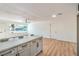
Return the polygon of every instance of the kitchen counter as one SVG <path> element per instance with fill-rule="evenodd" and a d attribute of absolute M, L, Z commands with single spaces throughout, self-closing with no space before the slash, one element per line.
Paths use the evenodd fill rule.
<path fill-rule="evenodd" d="M 30 41 L 41 37 L 42 36 L 24 36 L 24 38 L 22 39 L 14 39 L 4 42 L 0 42 L 0 52 L 4 51 L 17 46 L 19 45 Z"/>
<path fill-rule="evenodd" d="M 25 32 L 26 33 L 15 33 L 7 32 L 9 33 L 5 32 L 4 33 L 0 33 L 0 40 L 8 38 L 16 37 L 20 36 L 29 35 Z"/>

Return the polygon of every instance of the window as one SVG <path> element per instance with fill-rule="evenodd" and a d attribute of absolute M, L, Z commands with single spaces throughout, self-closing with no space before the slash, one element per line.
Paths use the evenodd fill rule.
<path fill-rule="evenodd" d="M 19 25 L 15 24 L 11 24 L 10 27 L 10 31 L 22 32 L 27 32 L 27 25 L 29 24 L 17 24 Z"/>

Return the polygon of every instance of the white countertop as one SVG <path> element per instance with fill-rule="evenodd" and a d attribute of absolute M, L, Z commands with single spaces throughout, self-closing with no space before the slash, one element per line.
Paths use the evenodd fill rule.
<path fill-rule="evenodd" d="M 22 39 L 14 39 L 13 41 L 13 39 L 6 42 L 1 42 L 0 45 L 0 52 L 4 51 L 5 50 L 9 49 L 13 47 L 15 47 L 21 44 L 28 42 L 37 38 L 42 37 L 40 36 L 26 36 Z"/>
<path fill-rule="evenodd" d="M 25 33 L 15 33 L 7 32 L 3 32 L 5 33 L 0 33 L 0 39 L 4 39 L 14 37 L 27 35 L 26 31 Z"/>

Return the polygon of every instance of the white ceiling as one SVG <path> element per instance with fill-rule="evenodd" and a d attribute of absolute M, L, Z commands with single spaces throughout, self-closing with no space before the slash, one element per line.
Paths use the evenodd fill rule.
<path fill-rule="evenodd" d="M 53 18 L 52 17 L 51 18 L 52 14 L 63 13 L 64 16 L 69 15 L 70 13 L 70 15 L 74 13 L 76 13 L 77 9 L 77 4 L 73 4 L 69 3 L 71 4 L 66 3 L 60 4 L 56 3 L 58 4 L 54 3 L 49 3 L 51 4 L 47 3 L 49 4 L 45 3 L 41 4 L 43 3 L 32 4 L 34 3 L 15 3 L 17 4 L 11 3 L 7 3 L 3 4 L 4 3 L 0 4 L 0 18 L 3 19 L 9 20 L 7 19 L 12 20 L 26 20 L 24 19 L 28 18 L 32 21 L 44 20 L 48 20 Z"/>

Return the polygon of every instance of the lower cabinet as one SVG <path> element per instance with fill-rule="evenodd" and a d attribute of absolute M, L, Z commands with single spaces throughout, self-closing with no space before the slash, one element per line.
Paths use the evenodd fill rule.
<path fill-rule="evenodd" d="M 37 53 L 41 52 L 43 49 L 43 41 L 41 36 L 39 39 L 38 37 L 37 44 Z"/>
<path fill-rule="evenodd" d="M 42 40 L 43 42 L 42 37 L 41 37 L 35 40 L 31 41 L 31 55 L 34 56 L 36 55 L 43 50 L 43 45 L 41 44 L 43 44 Z"/>
<path fill-rule="evenodd" d="M 21 44 L 18 46 L 14 48 L 10 49 L 7 50 L 0 53 L 0 56 L 33 56 L 37 55 L 41 50 L 42 52 L 43 47 L 42 42 L 43 44 L 42 39 L 42 37 L 35 39 L 29 42 L 22 44 Z"/>
<path fill-rule="evenodd" d="M 10 49 L 0 53 L 0 56 L 16 56 L 17 52 L 17 48 L 13 48 L 11 49 Z"/>
<path fill-rule="evenodd" d="M 32 42 L 31 40 L 31 56 L 35 56 L 37 53 L 37 40 L 33 40 Z"/>
<path fill-rule="evenodd" d="M 31 48 L 30 42 L 27 43 L 23 44 L 20 46 L 18 46 L 18 55 L 21 56 L 30 56 L 31 54 L 31 50 L 30 52 Z"/>

